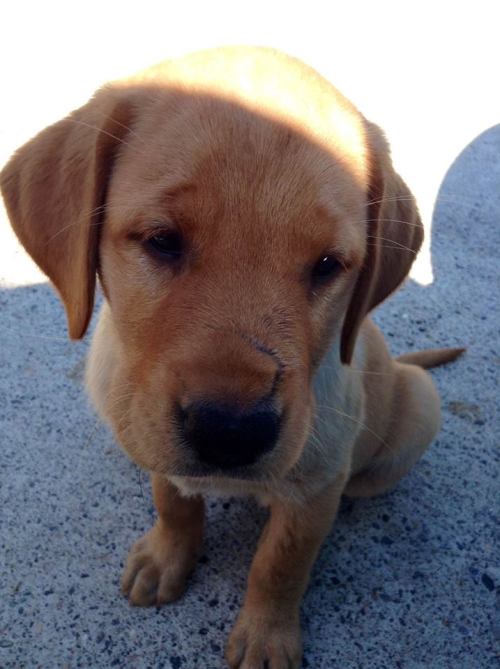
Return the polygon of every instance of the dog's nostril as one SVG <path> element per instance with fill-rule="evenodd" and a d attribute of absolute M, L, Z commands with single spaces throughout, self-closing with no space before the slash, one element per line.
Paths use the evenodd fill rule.
<path fill-rule="evenodd" d="M 249 410 L 243 411 L 234 406 L 201 402 L 192 405 L 181 411 L 182 430 L 186 441 L 197 453 L 201 461 L 223 469 L 252 464 L 262 455 L 273 448 L 278 438 L 280 426 L 280 415 L 266 403 L 259 403 Z"/>

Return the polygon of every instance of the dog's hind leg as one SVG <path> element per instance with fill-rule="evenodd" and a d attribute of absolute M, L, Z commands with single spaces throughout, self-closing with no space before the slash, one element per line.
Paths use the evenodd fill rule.
<path fill-rule="evenodd" d="M 414 365 L 393 361 L 395 377 L 391 414 L 386 433 L 380 436 L 380 446 L 371 459 L 360 471 L 354 473 L 345 488 L 344 494 L 355 497 L 365 497 L 383 494 L 393 488 L 402 477 L 406 475 L 427 449 L 440 427 L 440 400 L 431 378 L 423 369 Z M 373 435 L 365 435 L 360 437 L 373 439 Z"/>

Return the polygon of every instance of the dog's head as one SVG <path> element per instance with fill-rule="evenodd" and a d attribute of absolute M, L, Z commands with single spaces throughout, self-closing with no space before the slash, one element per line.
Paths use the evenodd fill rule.
<path fill-rule="evenodd" d="M 209 52 L 156 68 L 141 78 L 101 89 L 87 105 L 45 131 L 19 150 L 1 174 L 2 190 L 12 224 L 22 243 L 58 289 L 67 311 L 70 336 L 79 339 L 85 332 L 92 312 L 96 274 L 109 304 L 119 363 L 113 379 L 115 397 L 108 410 L 121 442 L 137 462 L 152 470 L 188 475 L 211 474 L 260 478 L 282 476 L 299 459 L 307 439 L 313 414 L 312 378 L 327 348 L 335 342 L 339 363 L 350 364 L 358 329 L 364 316 L 398 286 L 407 273 L 421 240 L 421 227 L 411 195 L 393 170 L 385 140 L 332 86 L 302 64 L 271 51 L 239 49 Z"/>

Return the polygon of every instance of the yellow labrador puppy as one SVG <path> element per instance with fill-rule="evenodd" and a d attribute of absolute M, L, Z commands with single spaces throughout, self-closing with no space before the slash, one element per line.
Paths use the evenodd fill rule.
<path fill-rule="evenodd" d="M 268 49 L 234 48 L 204 52 L 162 64 L 127 81 L 103 87 L 89 103 L 22 146 L 1 173 L 1 187 L 13 227 L 24 246 L 55 285 L 67 310 L 70 337 L 82 338 L 91 317 L 97 276 L 106 297 L 92 342 L 86 381 L 93 401 L 130 457 L 150 472 L 159 520 L 132 549 L 123 577 L 123 588 L 134 605 L 158 605 L 181 596 L 202 544 L 205 493 L 253 494 L 271 509 L 251 568 L 245 600 L 227 645 L 226 658 L 231 668 L 251 669 L 299 667 L 301 659 L 300 604 L 315 557 L 334 520 L 341 495 L 375 495 L 390 489 L 418 460 L 440 427 L 439 399 L 429 376 L 420 368 L 453 359 L 460 351 L 432 351 L 392 360 L 380 332 L 366 315 L 404 280 L 422 240 L 422 228 L 412 195 L 393 169 L 385 137 L 321 76 L 296 60 Z"/>

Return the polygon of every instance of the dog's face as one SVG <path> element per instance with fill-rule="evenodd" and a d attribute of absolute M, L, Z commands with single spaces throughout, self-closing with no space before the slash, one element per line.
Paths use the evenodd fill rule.
<path fill-rule="evenodd" d="M 331 155 L 287 127 L 221 102 L 207 101 L 193 109 L 179 109 L 183 124 L 191 129 L 189 134 L 167 119 L 149 142 L 133 140 L 116 165 L 109 192 L 107 214 L 102 233 L 100 255 L 102 281 L 123 350 L 119 384 L 129 392 L 125 422 L 123 402 L 115 408 L 121 441 L 147 468 L 185 475 L 200 474 L 264 478 L 281 475 L 297 461 L 308 434 L 312 412 L 311 380 L 326 347 L 342 326 L 348 298 L 365 252 L 366 194 L 353 175 Z"/>
<path fill-rule="evenodd" d="M 397 286 L 411 263 L 401 248 L 390 279 L 380 277 L 380 265 L 387 260 L 377 239 L 386 239 L 377 207 L 395 179 L 383 140 L 371 135 L 365 120 L 331 86 L 296 63 L 266 52 L 260 67 L 248 75 L 248 53 L 235 70 L 233 89 L 209 91 L 185 84 L 199 64 L 185 68 L 162 84 L 157 81 L 100 92 L 94 101 L 22 148 L 3 172 L 2 185 L 13 224 L 22 241 L 57 286 L 67 308 L 71 335 L 82 336 L 90 315 L 95 274 L 98 269 L 119 348 L 106 409 L 122 444 L 137 463 L 153 471 L 187 477 L 203 476 L 263 480 L 284 476 L 298 460 L 308 439 L 313 413 L 312 377 L 331 341 L 338 342 L 339 362 L 349 364 L 357 330 L 364 314 Z M 211 68 L 209 57 L 201 60 L 203 81 L 217 81 L 224 58 Z M 411 230 L 401 229 L 393 237 L 398 244 Z M 240 58 L 228 51 L 227 62 Z M 271 84 L 283 89 L 270 94 Z"/>

